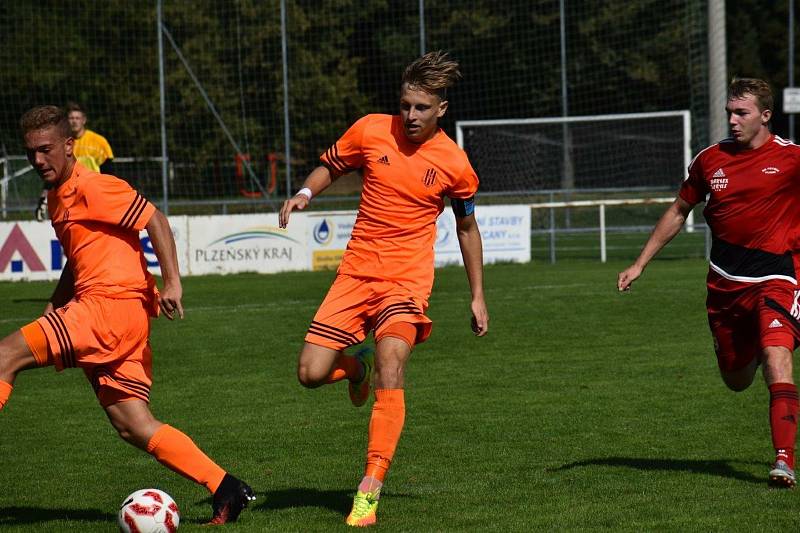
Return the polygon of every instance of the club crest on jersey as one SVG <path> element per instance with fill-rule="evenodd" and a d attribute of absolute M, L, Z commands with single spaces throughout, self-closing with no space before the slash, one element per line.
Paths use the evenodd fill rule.
<path fill-rule="evenodd" d="M 767 174 L 776 174 L 780 172 L 779 168 L 773 167 L 767 167 L 762 169 L 762 173 Z"/>
<path fill-rule="evenodd" d="M 428 168 L 423 178 L 423 182 L 426 187 L 430 187 L 435 184 L 437 172 L 434 168 Z"/>
<path fill-rule="evenodd" d="M 720 191 L 727 188 L 728 183 L 728 179 L 725 174 L 722 168 L 719 168 L 713 175 L 710 183 L 710 187 L 712 191 Z"/>

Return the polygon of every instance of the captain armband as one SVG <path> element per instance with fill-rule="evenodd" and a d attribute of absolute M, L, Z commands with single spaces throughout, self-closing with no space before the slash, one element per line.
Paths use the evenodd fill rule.
<path fill-rule="evenodd" d="M 451 199 L 451 206 L 456 217 L 466 217 L 471 215 L 474 213 L 475 205 L 474 196 L 467 199 Z"/>

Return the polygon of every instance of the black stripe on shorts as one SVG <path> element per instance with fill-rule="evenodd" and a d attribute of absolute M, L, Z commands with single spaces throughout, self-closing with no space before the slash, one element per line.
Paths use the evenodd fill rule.
<path fill-rule="evenodd" d="M 377 331 L 387 319 L 396 315 L 403 314 L 422 315 L 421 311 L 417 306 L 410 302 L 404 302 L 402 303 L 393 304 L 388 306 L 378 315 L 374 328 Z"/>
<path fill-rule="evenodd" d="M 308 330 L 308 333 L 320 336 L 349 346 L 350 345 L 358 344 L 360 342 L 354 334 L 341 329 L 314 321 L 313 320 Z"/>

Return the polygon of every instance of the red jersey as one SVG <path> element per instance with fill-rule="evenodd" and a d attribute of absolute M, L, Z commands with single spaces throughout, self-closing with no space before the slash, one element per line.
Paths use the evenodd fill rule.
<path fill-rule="evenodd" d="M 800 195 L 800 147 L 773 134 L 762 146 L 751 150 L 743 150 L 730 138 L 701 151 L 690 164 L 688 179 L 682 183 L 679 196 L 692 205 L 706 200 L 704 215 L 713 235 L 710 270 L 722 277 L 735 282 L 753 283 L 773 279 L 784 279 L 797 284 L 793 258 L 800 226 L 800 210 L 797 205 Z"/>
<path fill-rule="evenodd" d="M 145 228 L 156 208 L 121 179 L 92 171 L 76 162 L 69 178 L 48 193 L 48 203 L 53 227 L 68 259 L 68 265 L 74 276 L 76 297 L 88 294 L 117 298 L 140 298 L 152 302 L 156 293 L 154 277 L 147 271 L 146 262 L 139 240 L 139 231 Z"/>
<path fill-rule="evenodd" d="M 445 196 L 455 200 L 472 200 L 478 188 L 478 178 L 463 150 L 441 130 L 423 144 L 414 144 L 406 138 L 400 116 L 372 114 L 361 118 L 332 146 L 319 158 L 335 177 L 360 168 L 363 173 L 363 184 L 358 214 L 349 242 L 338 271 L 342 274 L 396 281 L 427 300 L 433 283 L 436 220 L 443 209 Z"/>

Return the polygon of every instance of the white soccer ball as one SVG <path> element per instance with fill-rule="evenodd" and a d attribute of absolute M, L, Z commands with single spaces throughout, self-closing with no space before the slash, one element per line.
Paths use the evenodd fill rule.
<path fill-rule="evenodd" d="M 118 522 L 121 531 L 125 533 L 174 533 L 179 527 L 179 510 L 174 500 L 165 492 L 158 489 L 143 489 L 135 492 L 126 497 L 121 506 L 118 515 Z"/>

